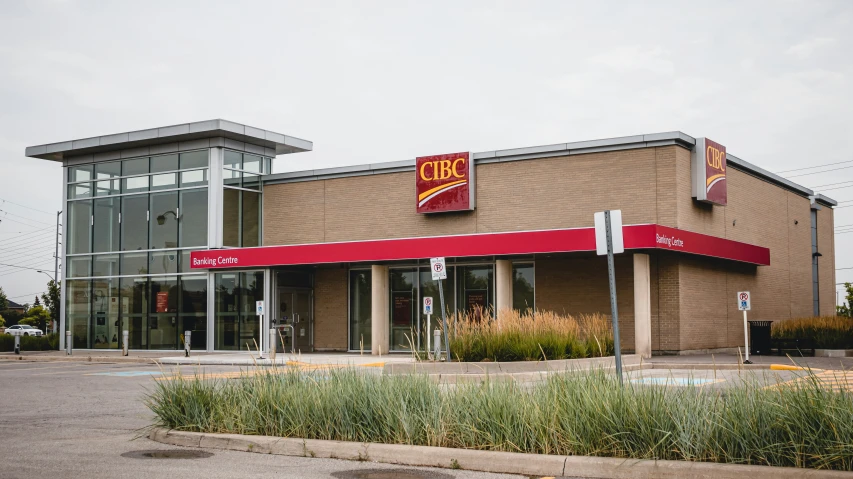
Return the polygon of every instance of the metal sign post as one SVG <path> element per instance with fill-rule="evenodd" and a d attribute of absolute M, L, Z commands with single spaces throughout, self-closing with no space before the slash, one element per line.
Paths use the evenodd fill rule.
<path fill-rule="evenodd" d="M 432 359 L 432 353 L 430 345 L 431 323 L 431 315 L 433 311 L 433 297 L 423 297 L 423 311 L 426 316 L 426 326 L 425 330 L 426 342 L 426 348 L 428 359 Z"/>
<path fill-rule="evenodd" d="M 745 359 L 744 364 L 753 364 L 749 359 L 749 345 L 748 328 L 747 313 L 751 308 L 751 297 L 749 291 L 737 292 L 738 309 L 743 311 L 744 337 L 745 339 Z"/>
<path fill-rule="evenodd" d="M 603 212 L 599 212 L 594 214 L 597 254 L 601 255 L 607 254 L 608 271 L 613 332 L 616 372 L 621 385 L 623 381 L 620 340 L 619 333 L 618 317 L 614 262 L 614 254 L 624 252 L 624 243 L 622 233 L 622 223 L 621 210 L 608 210 Z"/>
<path fill-rule="evenodd" d="M 259 301 L 256 301 L 256 315 L 259 316 L 259 320 L 261 325 L 260 330 L 263 331 L 264 319 L 264 301 L 263 300 Z M 264 348 L 260 346 L 259 351 L 259 359 L 263 359 Z M 268 347 L 272 347 L 272 345 L 268 345 Z"/>
<path fill-rule="evenodd" d="M 430 263 L 432 275 L 432 279 L 437 281 L 438 285 L 440 300 L 442 323 L 444 331 L 444 339 L 446 351 L 446 361 L 450 361 L 452 357 L 449 343 L 446 316 L 446 311 L 443 292 L 442 280 L 447 278 L 445 258 L 443 257 L 430 258 Z"/>

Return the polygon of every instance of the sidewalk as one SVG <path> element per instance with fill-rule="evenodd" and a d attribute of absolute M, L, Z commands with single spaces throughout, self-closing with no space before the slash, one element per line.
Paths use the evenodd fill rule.
<path fill-rule="evenodd" d="M 654 356 L 645 362 L 655 365 L 655 368 L 670 366 L 674 369 L 692 369 L 696 367 L 707 368 L 716 365 L 725 365 L 729 367 L 740 363 L 741 357 L 735 354 L 727 353 L 723 354 L 682 355 L 662 356 Z M 815 369 L 836 370 L 853 370 L 853 357 L 841 358 L 813 357 L 792 357 L 773 355 L 751 355 L 750 359 L 754 365 L 767 365 L 776 364 L 793 365 Z"/>

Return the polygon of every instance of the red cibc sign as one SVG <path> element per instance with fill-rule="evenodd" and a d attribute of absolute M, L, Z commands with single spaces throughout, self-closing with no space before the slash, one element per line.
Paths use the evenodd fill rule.
<path fill-rule="evenodd" d="M 420 157 L 416 159 L 416 196 L 417 213 L 434 213 L 473 210 L 475 206 L 474 170 L 469 152 Z"/>

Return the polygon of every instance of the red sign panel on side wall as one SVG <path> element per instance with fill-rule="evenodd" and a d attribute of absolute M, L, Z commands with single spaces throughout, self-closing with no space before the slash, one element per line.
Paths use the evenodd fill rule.
<path fill-rule="evenodd" d="M 692 165 L 693 195 L 697 200 L 723 206 L 727 205 L 727 192 L 726 169 L 726 147 L 707 138 L 698 138 L 694 149 Z"/>
<path fill-rule="evenodd" d="M 416 158 L 416 209 L 417 213 L 434 213 L 473 210 L 475 206 L 474 167 L 471 163 L 472 157 L 469 152 L 437 155 Z"/>

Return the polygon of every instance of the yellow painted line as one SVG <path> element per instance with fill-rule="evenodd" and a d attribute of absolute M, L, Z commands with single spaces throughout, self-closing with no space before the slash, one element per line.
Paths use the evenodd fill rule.
<path fill-rule="evenodd" d="M 770 370 L 785 371 L 805 371 L 809 369 L 797 366 L 778 364 L 770 364 Z M 819 369 L 810 369 L 811 371 L 815 372 L 820 371 L 824 371 Z"/>

